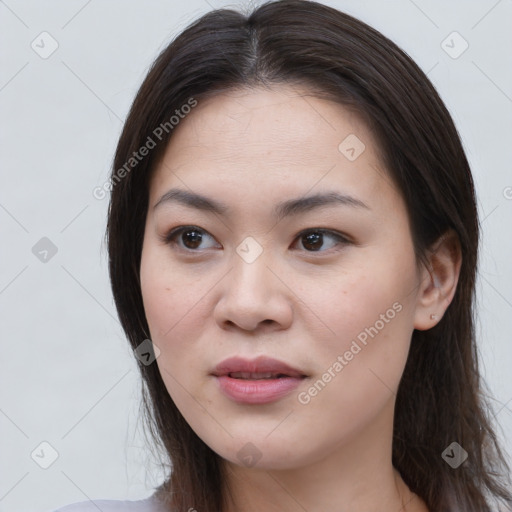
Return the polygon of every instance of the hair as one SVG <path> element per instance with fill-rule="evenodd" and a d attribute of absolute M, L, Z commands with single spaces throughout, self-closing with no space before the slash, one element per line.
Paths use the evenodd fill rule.
<path fill-rule="evenodd" d="M 305 0 L 270 1 L 247 13 L 226 9 L 210 11 L 182 31 L 157 57 L 136 95 L 119 140 L 113 163 L 107 233 L 111 286 L 121 324 L 133 349 L 150 336 L 141 294 L 140 265 L 151 176 L 173 133 L 168 120 L 182 106 L 229 90 L 277 85 L 303 86 L 317 96 L 330 99 L 358 113 L 375 134 L 383 164 L 406 202 L 417 261 L 425 262 L 430 246 L 448 231 L 455 231 L 463 257 L 455 296 L 443 317 L 430 331 L 413 331 L 409 354 L 396 397 L 394 419 L 392 463 L 411 490 L 423 499 L 431 511 L 491 512 L 492 502 L 512 503 L 512 497 L 505 482 L 510 472 L 492 424 L 490 397 L 480 376 L 474 324 L 475 282 L 478 256 L 479 228 L 473 180 L 458 132 L 445 106 L 429 79 L 405 52 L 379 32 L 352 16 L 318 3 Z M 169 394 L 156 364 L 139 364 L 142 380 L 142 404 L 154 444 L 160 447 L 172 466 L 168 476 L 155 493 L 172 511 L 183 512 L 193 507 L 202 512 L 220 512 L 225 504 L 225 475 L 221 458 L 198 437 L 180 413 Z M 119 171 L 161 126 L 156 147 L 119 179 Z M 455 470 L 440 455 L 455 440 L 469 453 L 469 458 Z"/>

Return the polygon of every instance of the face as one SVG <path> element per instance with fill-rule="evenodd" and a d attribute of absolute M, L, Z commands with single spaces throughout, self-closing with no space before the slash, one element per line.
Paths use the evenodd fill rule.
<path fill-rule="evenodd" d="M 157 364 L 171 398 L 196 434 L 230 464 L 268 469 L 288 469 L 311 464 L 364 440 L 374 443 L 391 431 L 395 395 L 406 361 L 415 320 L 419 279 L 405 204 L 379 158 L 375 139 L 357 115 L 336 104 L 281 85 L 270 90 L 257 89 L 234 91 L 203 100 L 177 126 L 164 156 L 152 177 L 141 265 L 141 289 L 152 340 L 160 351 Z M 275 367 L 267 381 L 252 373 L 225 375 L 216 366 L 232 356 L 253 362 L 266 356 L 285 364 L 298 372 Z M 259 373 L 269 367 L 249 365 L 246 369 Z"/>

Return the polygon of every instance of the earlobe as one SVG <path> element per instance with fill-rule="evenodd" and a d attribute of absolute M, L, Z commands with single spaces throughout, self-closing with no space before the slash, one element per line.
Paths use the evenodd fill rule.
<path fill-rule="evenodd" d="M 459 239 L 457 235 L 453 230 L 449 230 L 436 241 L 428 251 L 428 268 L 423 266 L 416 307 L 414 322 L 414 328 L 418 330 L 427 330 L 435 326 L 440 320 L 453 299 L 456 291 L 461 268 L 462 258 Z"/>

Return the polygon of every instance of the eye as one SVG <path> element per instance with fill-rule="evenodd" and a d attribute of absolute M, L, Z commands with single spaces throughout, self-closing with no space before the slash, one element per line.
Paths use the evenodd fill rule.
<path fill-rule="evenodd" d="M 168 234 L 163 237 L 163 241 L 170 245 L 177 245 L 180 249 L 196 252 L 201 249 L 206 249 L 214 247 L 214 245 L 200 247 L 203 241 L 208 239 L 215 240 L 206 231 L 196 226 L 183 226 L 171 230 Z M 328 243 L 327 250 L 337 246 L 344 246 L 351 243 L 346 237 L 336 232 L 325 229 L 317 228 L 303 231 L 297 236 L 296 240 L 300 241 L 307 252 L 328 252 L 320 249 L 325 249 L 325 238 L 330 239 L 332 243 Z"/>
<path fill-rule="evenodd" d="M 330 242 L 328 249 L 341 245 L 344 246 L 350 243 L 348 239 L 339 233 L 324 229 L 316 228 L 318 229 L 312 229 L 299 233 L 297 238 L 306 249 L 307 252 L 327 252 L 325 251 L 320 251 L 320 248 L 324 247 L 325 243 L 324 241 L 325 237 L 329 238 L 335 242 Z"/>
<path fill-rule="evenodd" d="M 171 230 L 164 238 L 165 242 L 171 245 L 176 245 L 185 250 L 196 250 L 204 240 L 209 238 L 213 240 L 213 238 L 205 231 L 195 226 L 184 226 Z M 180 241 L 184 245 L 179 245 Z M 204 249 L 210 247 L 201 247 Z"/>

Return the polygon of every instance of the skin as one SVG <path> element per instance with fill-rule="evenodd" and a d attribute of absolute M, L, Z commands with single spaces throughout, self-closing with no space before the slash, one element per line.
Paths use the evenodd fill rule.
<path fill-rule="evenodd" d="M 225 461 L 226 481 L 233 493 L 223 512 L 350 510 L 354 512 L 427 512 L 424 502 L 410 491 L 390 461 L 395 396 L 407 357 L 413 329 L 429 329 L 438 322 L 452 299 L 460 268 L 460 255 L 451 235 L 440 240 L 430 258 L 430 271 L 416 263 L 405 202 L 380 161 L 376 139 L 358 116 L 344 107 L 290 86 L 275 86 L 270 89 L 255 88 L 227 92 L 201 101 L 177 127 L 151 180 L 149 204 L 141 263 L 141 288 L 152 339 L 161 352 L 156 361 L 170 396 L 197 435 Z M 233 355 L 252 358 L 262 354 L 281 360 L 309 375 L 296 390 L 274 403 L 262 405 L 238 404 L 223 395 L 211 373 L 216 364 Z M 327 206 L 276 221 L 271 212 L 276 203 L 329 190 L 347 194 L 364 202 L 368 208 L 343 205 Z M 298 400 L 350 347 L 353 340 L 398 302 L 402 308 L 306 405 Z M 156 203 L 172 187 L 194 192 L 229 205 L 229 213 L 219 215 L 172 202 Z M 247 236 L 254 237 L 263 251 L 252 264 L 243 260 L 235 250 Z M 337 147 L 351 133 L 365 143 L 365 150 L 352 162 Z M 298 233 L 317 228 L 329 229 L 350 239 L 342 244 L 333 235 L 325 234 L 316 247 Z M 201 228 L 202 242 L 183 232 L 171 244 L 162 240 L 172 228 L 192 225 Z M 236 453 L 250 441 L 261 458 L 250 467 Z"/>

